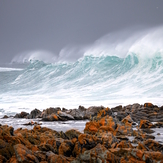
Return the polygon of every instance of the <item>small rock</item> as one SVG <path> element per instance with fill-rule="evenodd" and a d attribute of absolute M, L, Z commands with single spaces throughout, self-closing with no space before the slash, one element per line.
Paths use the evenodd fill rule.
<path fill-rule="evenodd" d="M 15 115 L 14 118 L 25 118 L 30 114 L 26 112 L 22 112 L 20 113 Z"/>
<path fill-rule="evenodd" d="M 10 118 L 6 115 L 4 115 L 3 119 Z"/>

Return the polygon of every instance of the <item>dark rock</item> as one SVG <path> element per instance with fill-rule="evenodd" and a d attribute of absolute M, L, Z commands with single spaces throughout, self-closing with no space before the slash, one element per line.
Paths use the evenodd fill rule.
<path fill-rule="evenodd" d="M 62 119 L 59 115 L 52 113 L 52 114 L 47 116 L 43 118 L 42 117 L 42 121 L 55 121 L 62 120 Z"/>
<path fill-rule="evenodd" d="M 74 119 L 79 120 L 80 120 L 84 119 L 85 113 L 85 111 L 81 111 L 80 109 L 72 109 L 69 113 L 70 115 L 74 117 Z"/>
<path fill-rule="evenodd" d="M 144 145 L 148 147 L 150 149 L 154 151 L 156 151 L 163 152 L 163 145 L 154 140 L 148 139 L 150 140 L 146 140 L 144 143 Z"/>
<path fill-rule="evenodd" d="M 34 151 L 34 156 L 36 156 L 39 161 L 39 162 L 44 161 L 46 161 L 46 154 L 47 152 L 40 151 L 36 151 L 35 153 Z"/>
<path fill-rule="evenodd" d="M 148 128 L 144 128 L 146 129 L 142 129 L 142 131 L 148 134 L 151 134 L 155 132 L 155 131 Z"/>
<path fill-rule="evenodd" d="M 42 125 L 42 123 L 39 123 L 31 121 L 32 122 L 29 122 L 22 125 L 24 125 L 29 126 L 27 125 L 32 125 L 30 126 L 35 125 Z"/>
<path fill-rule="evenodd" d="M 69 156 L 73 154 L 72 153 L 74 146 L 73 142 L 70 140 L 65 140 L 64 143 L 63 141 L 59 147 L 59 150 L 58 151 L 59 155 L 63 155 L 69 157 L 71 157 Z"/>
<path fill-rule="evenodd" d="M 118 105 L 120 106 L 117 106 L 113 108 L 111 108 L 112 112 L 118 112 L 122 111 L 122 105 Z"/>
<path fill-rule="evenodd" d="M 6 115 L 4 115 L 3 119 L 10 118 Z"/>
<path fill-rule="evenodd" d="M 101 106 L 92 106 L 88 108 L 85 113 L 85 119 L 90 119 L 92 117 L 97 116 L 98 112 L 101 110 L 105 109 L 105 107 Z"/>
<path fill-rule="evenodd" d="M 46 114 L 48 115 L 54 113 L 56 114 L 58 111 L 61 111 L 61 108 L 59 107 L 54 108 L 50 107 L 51 108 L 47 108 L 45 111 Z"/>
<path fill-rule="evenodd" d="M 144 107 L 153 108 L 155 106 L 151 103 L 146 103 L 145 102 Z"/>
<path fill-rule="evenodd" d="M 56 153 L 56 150 L 49 144 L 41 144 L 43 145 L 39 145 L 38 147 L 41 151 L 45 152 L 52 151 L 54 153 Z"/>
<path fill-rule="evenodd" d="M 150 121 L 146 120 L 141 120 L 140 123 L 139 127 L 140 129 L 151 128 L 153 127 L 153 125 Z"/>
<path fill-rule="evenodd" d="M 1 155 L 6 158 L 2 160 L 9 159 L 12 157 L 12 156 L 14 152 L 13 146 L 10 144 L 1 139 L 0 140 L 0 155 Z"/>
<path fill-rule="evenodd" d="M 7 161 L 7 160 L 4 156 L 0 155 L 0 163 L 6 163 Z"/>
<path fill-rule="evenodd" d="M 68 109 L 64 108 L 62 108 L 62 112 L 70 111 Z"/>
<path fill-rule="evenodd" d="M 26 112 L 22 112 L 20 113 L 15 115 L 14 118 L 25 118 L 30 114 Z"/>
<path fill-rule="evenodd" d="M 116 118 L 120 121 L 126 117 L 127 115 L 128 117 L 128 113 L 124 112 L 118 112 L 116 116 Z"/>
<path fill-rule="evenodd" d="M 40 110 L 36 109 L 34 109 L 34 111 L 33 109 L 27 117 L 28 119 L 39 118 L 40 117 L 42 112 Z"/>

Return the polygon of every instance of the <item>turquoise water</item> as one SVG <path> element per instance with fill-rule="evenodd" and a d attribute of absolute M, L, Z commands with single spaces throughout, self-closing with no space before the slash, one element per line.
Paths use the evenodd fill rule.
<path fill-rule="evenodd" d="M 0 68 L 0 110 L 1 114 L 14 114 L 23 110 L 29 112 L 35 108 L 41 109 L 45 109 L 48 107 L 54 107 L 58 106 L 70 108 L 76 108 L 80 105 L 89 106 L 95 105 L 114 106 L 119 104 L 123 105 L 136 102 L 143 103 L 149 101 L 159 105 L 162 105 L 163 91 L 163 53 L 158 52 L 151 55 L 141 56 L 135 53 L 128 53 L 126 57 L 110 56 L 99 56 L 99 57 L 91 55 L 84 56 L 73 62 L 65 62 L 45 63 L 44 61 L 34 60 L 30 60 L 28 66 L 22 69 L 10 68 Z"/>

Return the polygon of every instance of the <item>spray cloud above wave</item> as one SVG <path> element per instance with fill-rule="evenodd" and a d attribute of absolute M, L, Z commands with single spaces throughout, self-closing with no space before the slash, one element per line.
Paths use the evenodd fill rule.
<path fill-rule="evenodd" d="M 52 53 L 45 50 L 39 50 L 27 52 L 22 53 L 17 55 L 13 58 L 11 62 L 15 62 L 20 63 L 29 62 L 32 60 L 38 60 L 43 61 L 48 63 L 61 62 L 73 62 L 84 56 L 89 56 L 91 55 L 95 57 L 106 56 L 117 56 L 123 58 L 127 56 L 129 54 L 133 53 L 140 57 L 150 57 L 156 53 L 158 53 L 163 54 L 163 26 L 159 26 L 161 27 L 156 27 L 151 29 L 145 30 L 140 30 L 126 29 L 122 31 L 117 32 L 108 34 L 97 40 L 93 43 L 88 45 L 81 46 L 75 45 L 69 45 L 63 48 L 58 55 Z"/>

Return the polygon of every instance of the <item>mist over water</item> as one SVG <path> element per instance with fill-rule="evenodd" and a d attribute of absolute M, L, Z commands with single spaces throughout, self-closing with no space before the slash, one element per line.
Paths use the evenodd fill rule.
<path fill-rule="evenodd" d="M 122 105 L 136 103 L 152 102 L 158 105 L 162 105 L 163 91 L 163 27 L 159 27 L 148 30 L 132 33 L 132 31 L 125 31 L 107 35 L 94 42 L 92 45 L 68 47 L 62 49 L 59 55 L 54 55 L 49 52 L 43 51 L 26 52 L 22 54 L 17 55 L 12 59 L 11 64 L 26 64 L 25 68 L 0 68 L 0 114 L 14 114 L 23 110 L 29 112 L 35 108 L 41 109 L 42 110 L 48 107 L 55 107 L 57 106 L 69 108 L 77 108 L 80 104 L 86 107 L 94 105 L 102 105 L 110 107 L 122 104 Z"/>

